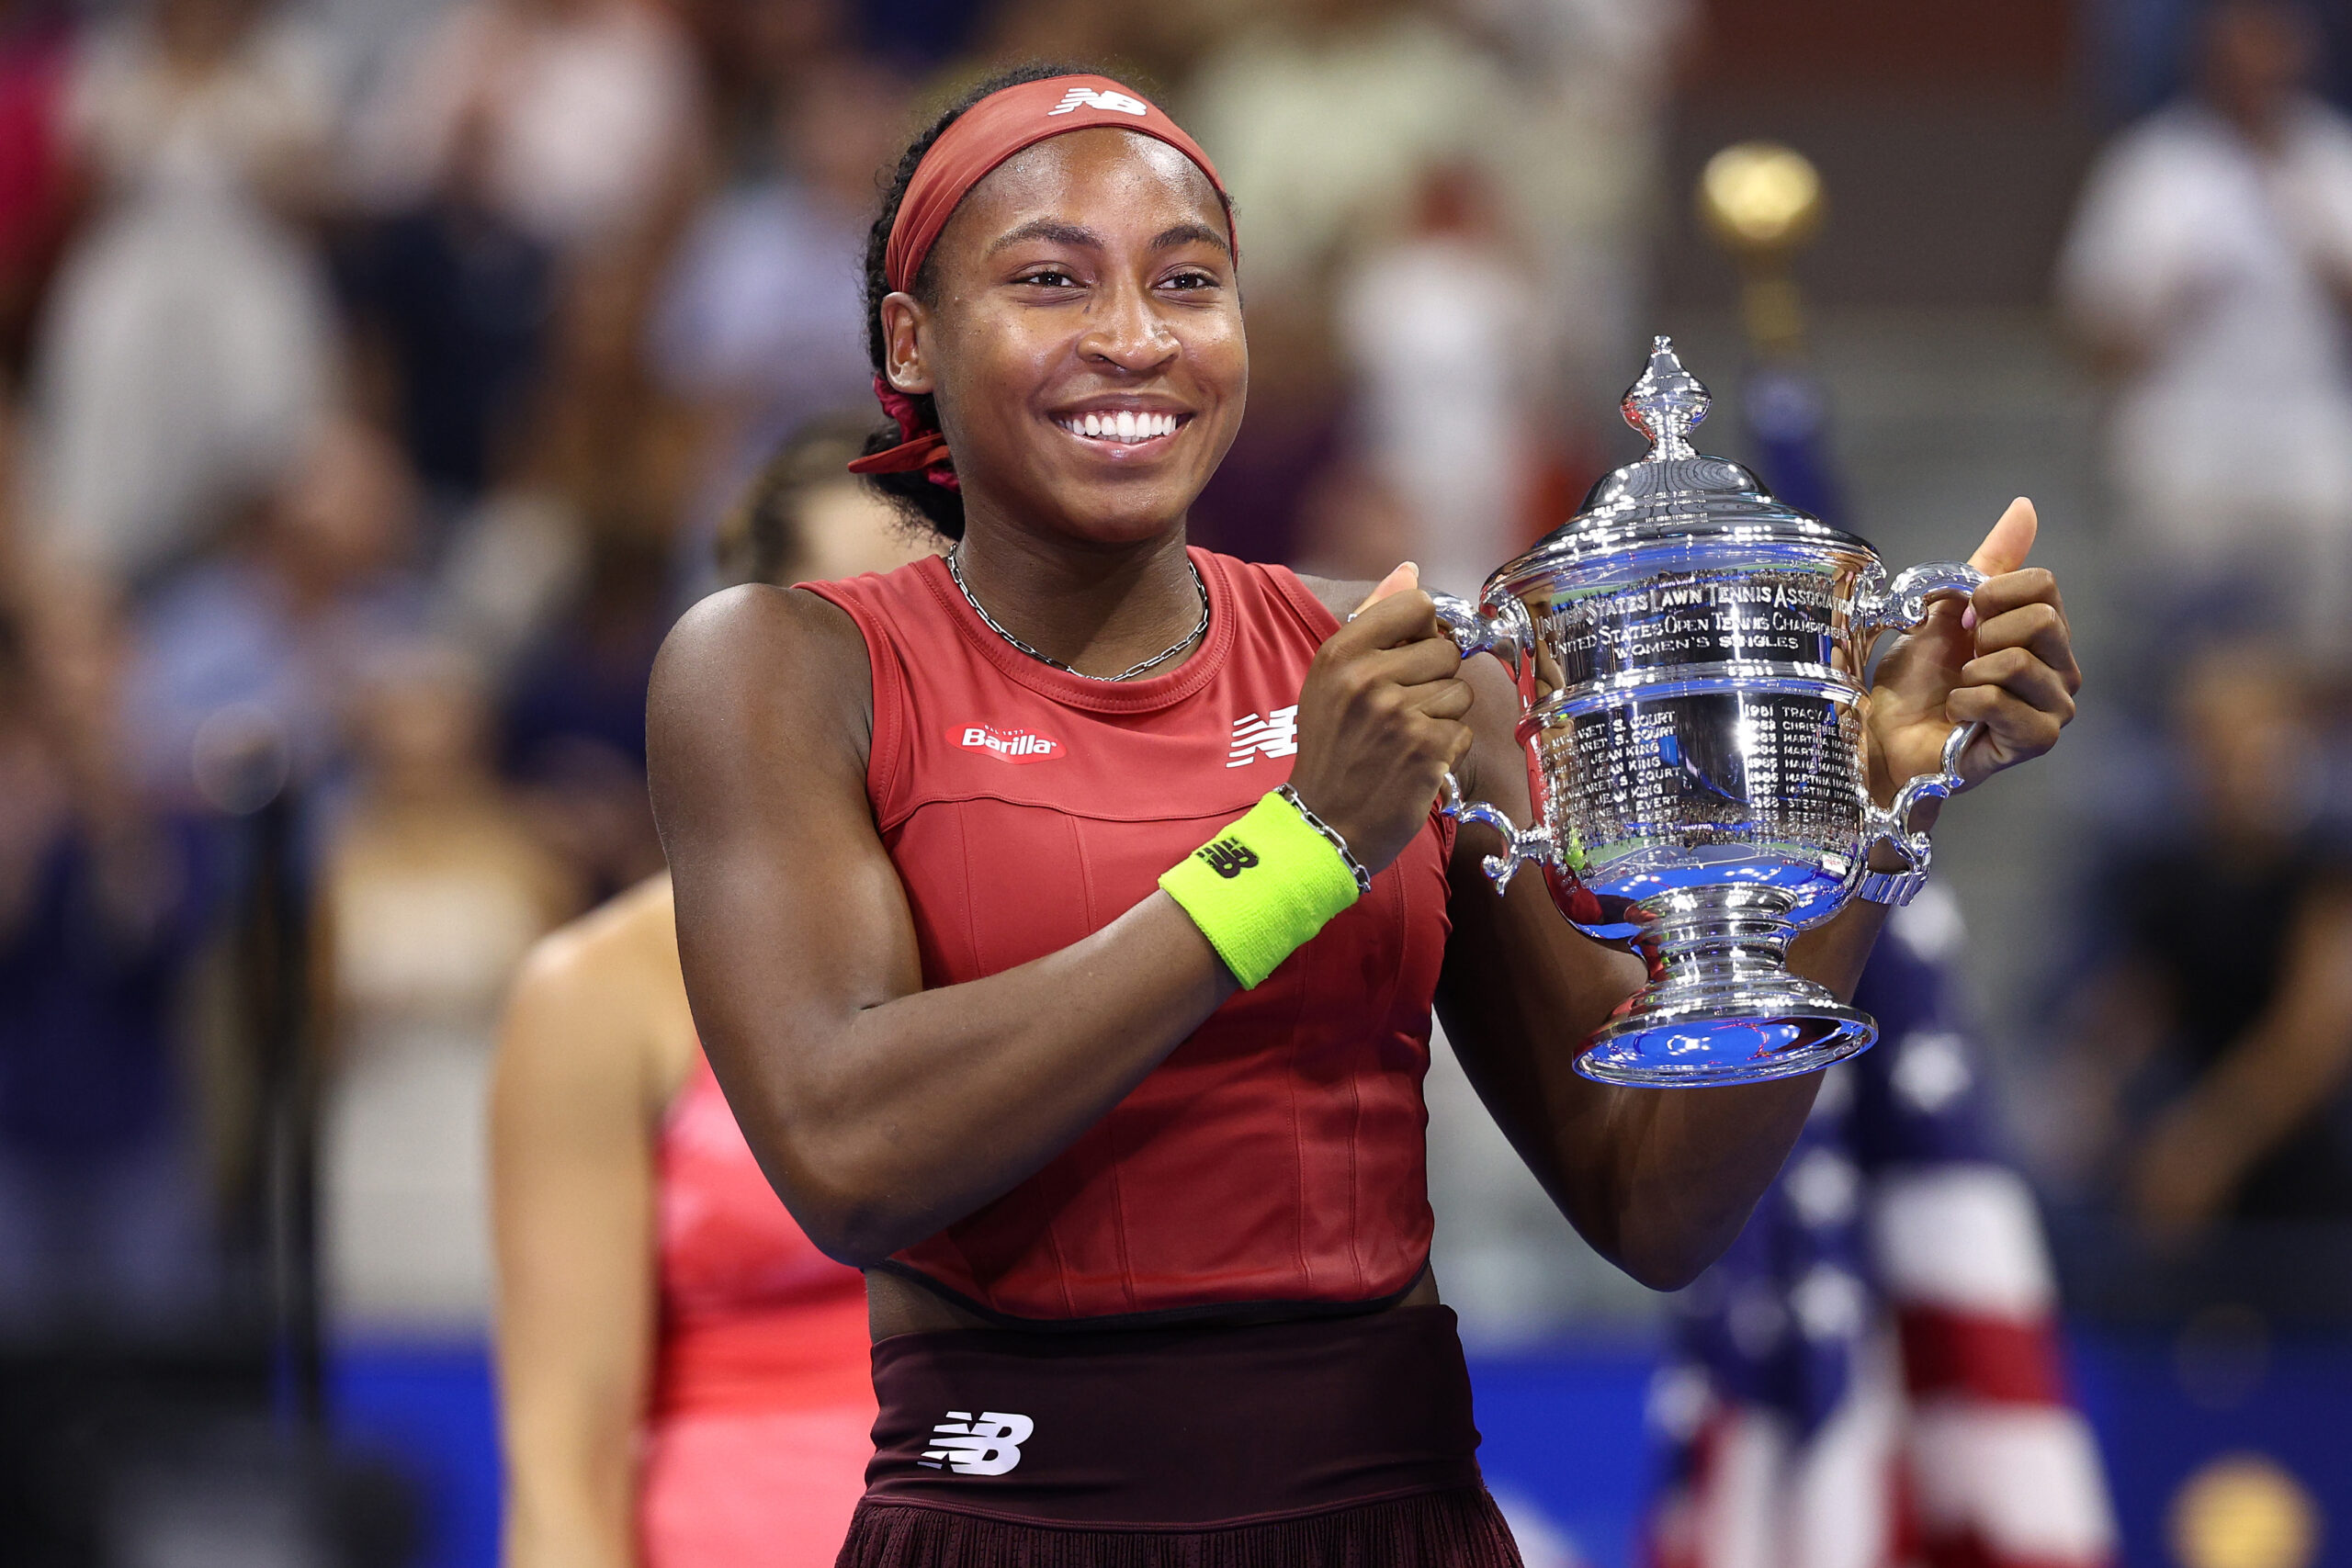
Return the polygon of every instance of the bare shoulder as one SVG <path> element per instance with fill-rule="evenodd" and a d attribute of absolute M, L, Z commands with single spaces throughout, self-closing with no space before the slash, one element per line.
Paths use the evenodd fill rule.
<path fill-rule="evenodd" d="M 500 1048 L 505 1072 L 548 1089 L 566 1084 L 600 1100 L 615 1095 L 659 1107 L 690 1066 L 693 1029 L 678 961 L 671 881 L 665 874 L 649 879 L 542 938 L 527 954 L 514 982 Z"/>
<path fill-rule="evenodd" d="M 675 869 L 680 863 L 673 829 L 699 818 L 704 809 L 812 785 L 824 778 L 861 788 L 872 732 L 872 673 L 864 637 L 847 612 L 806 591 L 750 583 L 705 597 L 684 615 L 666 637 L 653 671 L 647 707 L 650 777 L 656 813 Z"/>
<path fill-rule="evenodd" d="M 1374 582 L 1336 580 L 1300 573 L 1298 579 L 1343 626 L 1377 585 Z"/>
<path fill-rule="evenodd" d="M 754 583 L 736 586 L 702 598 L 683 615 L 665 638 L 654 674 L 653 703 L 757 690 L 820 698 L 839 693 L 842 682 L 854 675 L 854 688 L 864 690 L 871 682 L 865 642 L 850 615 L 813 592 Z"/>

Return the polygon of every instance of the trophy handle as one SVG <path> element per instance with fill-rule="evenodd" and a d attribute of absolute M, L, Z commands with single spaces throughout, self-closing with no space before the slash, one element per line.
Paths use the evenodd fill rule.
<path fill-rule="evenodd" d="M 1971 593 L 1986 580 L 1984 573 L 1964 562 L 1946 561 L 1916 565 L 1897 574 L 1890 584 L 1884 581 L 1883 569 L 1873 565 L 1859 585 L 1852 614 L 1858 652 L 1866 665 L 1871 647 L 1883 631 L 1914 629 L 1927 618 L 1929 599 L 1944 593 Z"/>
<path fill-rule="evenodd" d="M 1910 829 L 1910 818 L 1922 801 L 1946 798 L 1960 788 L 1959 761 L 1983 728 L 1980 722 L 1956 726 L 1942 747 L 1939 772 L 1916 776 L 1904 784 L 1887 809 L 1867 805 L 1864 843 L 1853 874 L 1864 896 L 1887 903 L 1906 905 L 1927 881 L 1932 860 L 1932 845 L 1928 832 Z M 1887 584 L 1875 566 L 1860 586 L 1854 608 L 1857 653 L 1866 666 L 1871 645 L 1883 630 L 1915 628 L 1926 619 L 1930 599 L 1945 593 L 1970 593 L 1986 579 L 1984 573 L 1964 563 L 1949 561 L 1922 564 L 1905 570 Z M 1903 872 L 1884 875 L 1866 873 L 1868 852 L 1882 841 L 1893 847 L 1906 863 Z"/>
<path fill-rule="evenodd" d="M 1533 627 L 1523 604 L 1510 594 L 1495 594 L 1487 614 L 1453 594 L 1430 593 L 1441 628 L 1455 642 L 1464 659 L 1489 652 L 1510 671 L 1520 694 L 1522 715 L 1531 705 L 1534 694 Z M 1467 802 L 1451 772 L 1444 776 L 1441 810 L 1462 824 L 1480 824 L 1494 829 L 1505 839 L 1505 852 L 1486 856 L 1482 866 L 1498 893 L 1505 892 L 1520 866 L 1527 863 L 1557 863 L 1556 844 L 1547 825 L 1521 830 L 1505 813 L 1487 802 Z"/>
<path fill-rule="evenodd" d="M 1556 863 L 1556 845 L 1548 826 L 1521 830 L 1507 815 L 1488 802 L 1466 802 L 1457 781 L 1450 770 L 1442 779 L 1441 811 L 1462 824 L 1481 824 L 1498 831 L 1506 841 L 1503 853 L 1487 855 L 1482 862 L 1484 871 L 1498 894 L 1505 893 L 1520 866 L 1531 862 L 1544 864 Z"/>

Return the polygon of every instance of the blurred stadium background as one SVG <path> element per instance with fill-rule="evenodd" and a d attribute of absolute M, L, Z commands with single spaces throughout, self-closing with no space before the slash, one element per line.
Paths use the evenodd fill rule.
<path fill-rule="evenodd" d="M 2335 846 L 2352 805 L 2352 133 L 2323 104 L 2352 86 L 2352 11 L 2170 0 L 0 0 L 0 1560 L 28 1564 L 490 1564 L 499 1490 L 487 1371 L 481 1089 L 503 986 L 536 936 L 660 865 L 642 783 L 644 681 L 666 626 L 707 586 L 717 516 L 781 433 L 868 400 L 855 284 L 876 176 L 922 107 L 998 60 L 1104 62 L 1155 92 L 1220 161 L 1245 224 L 1256 407 L 1193 531 L 1220 549 L 1369 577 L 1406 556 L 1458 591 L 1568 514 L 1591 479 L 1637 449 L 1613 408 L 1652 332 L 1669 332 L 1718 399 L 1701 446 L 1748 460 L 1902 562 L 1963 554 L 2013 494 L 2036 499 L 2092 682 L 2084 718 L 2057 756 L 1955 809 L 1939 830 L 1943 956 L 1996 1142 L 2036 1191 L 2064 1306 L 2064 1382 L 2094 1427 L 2126 1563 L 2293 1568 L 2352 1556 L 2352 890 Z M 1489 1468 L 1537 1562 L 1629 1568 L 1687 1432 L 1657 1371 L 1680 1322 L 1721 1305 L 1656 1299 L 1585 1253 L 1442 1066 L 1431 1088 L 1440 1272 L 1472 1344 Z M 1810 231 L 1735 256 L 1693 195 L 1720 149 L 1762 139 L 1802 152 L 1826 193 Z"/>

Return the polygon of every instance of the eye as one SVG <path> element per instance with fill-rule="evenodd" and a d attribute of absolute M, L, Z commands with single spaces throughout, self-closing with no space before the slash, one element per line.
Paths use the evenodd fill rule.
<path fill-rule="evenodd" d="M 1220 281 L 1215 275 L 1200 269 L 1188 269 L 1172 276 L 1166 280 L 1166 287 L 1186 291 L 1217 288 Z"/>
<path fill-rule="evenodd" d="M 1039 266 L 1019 276 L 1014 281 L 1020 284 L 1058 288 L 1077 286 L 1077 280 L 1064 269 L 1055 265 Z"/>

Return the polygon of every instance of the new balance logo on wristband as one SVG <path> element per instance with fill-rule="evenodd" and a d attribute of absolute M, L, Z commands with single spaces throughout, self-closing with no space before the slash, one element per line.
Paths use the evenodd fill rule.
<path fill-rule="evenodd" d="M 1013 1470 L 1021 1461 L 1021 1445 L 1028 1441 L 1035 1430 L 1033 1419 L 1024 1415 L 984 1410 L 975 1418 L 969 1411 L 946 1411 L 947 1419 L 933 1427 L 932 1443 L 917 1462 L 925 1468 L 946 1469 L 957 1474 L 1001 1475 Z"/>
<path fill-rule="evenodd" d="M 1270 710 L 1263 717 L 1253 712 L 1234 721 L 1227 766 L 1235 769 L 1256 761 L 1261 757 L 1278 758 L 1295 755 L 1298 750 L 1297 730 L 1297 704 Z"/>
<path fill-rule="evenodd" d="M 1221 877 L 1229 880 L 1238 876 L 1243 870 L 1257 866 L 1260 863 L 1254 852 L 1237 839 L 1229 837 L 1214 840 L 1194 853 Z"/>
<path fill-rule="evenodd" d="M 1090 107 L 1102 110 L 1128 114 L 1140 118 L 1149 113 L 1148 105 L 1129 96 L 1114 91 L 1096 91 L 1080 86 L 1070 88 L 1057 106 L 1046 112 L 1049 117 L 1069 114 L 1082 107 Z"/>
<path fill-rule="evenodd" d="M 990 725 L 952 726 L 946 733 L 951 742 L 964 749 L 983 751 L 1000 761 L 1015 763 L 1028 763 L 1058 759 L 1067 750 L 1058 740 L 1024 728 L 999 729 Z"/>

